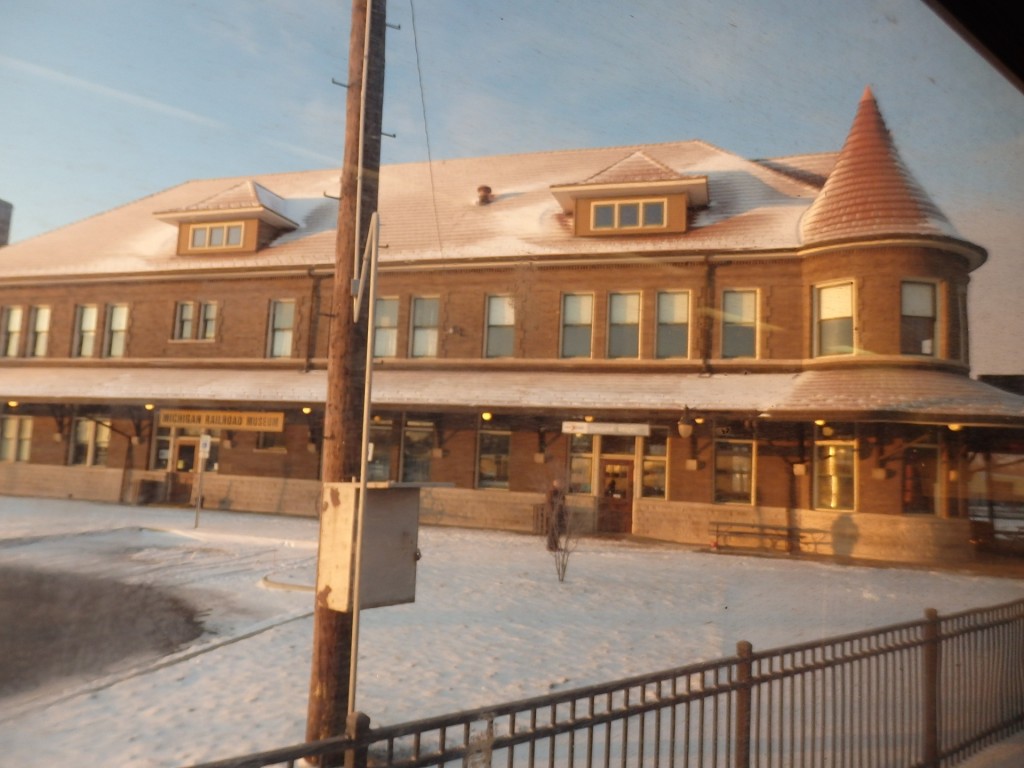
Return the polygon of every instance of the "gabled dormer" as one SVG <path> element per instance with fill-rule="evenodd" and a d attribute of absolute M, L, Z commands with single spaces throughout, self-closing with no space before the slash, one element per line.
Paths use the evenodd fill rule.
<path fill-rule="evenodd" d="M 604 170 L 581 182 L 552 186 L 551 191 L 565 213 L 573 218 L 575 236 L 610 236 L 675 234 L 687 231 L 688 209 L 705 207 L 708 203 L 708 185 L 706 176 L 683 176 L 638 150 Z"/>
<path fill-rule="evenodd" d="M 154 216 L 179 228 L 177 251 L 178 255 L 199 255 L 255 252 L 284 232 L 295 229 L 298 225 L 284 214 L 284 200 L 257 183 L 250 180 L 241 182 L 206 199 L 185 207 L 157 212 Z"/>

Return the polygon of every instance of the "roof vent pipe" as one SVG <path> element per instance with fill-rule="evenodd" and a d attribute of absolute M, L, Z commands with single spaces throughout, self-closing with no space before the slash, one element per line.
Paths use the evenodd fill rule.
<path fill-rule="evenodd" d="M 477 188 L 477 193 L 478 197 L 477 201 L 478 205 L 486 205 L 491 203 L 494 199 L 491 187 L 486 185 L 482 185 Z"/>

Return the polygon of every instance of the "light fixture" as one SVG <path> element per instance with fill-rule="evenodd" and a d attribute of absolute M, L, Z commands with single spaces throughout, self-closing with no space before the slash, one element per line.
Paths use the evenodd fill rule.
<path fill-rule="evenodd" d="M 10 400 L 7 402 L 7 406 L 11 408 L 16 408 L 19 404 L 20 403 L 16 400 Z"/>
<path fill-rule="evenodd" d="M 303 414 L 308 415 L 312 412 L 312 408 L 308 406 L 304 406 L 301 410 Z"/>
<path fill-rule="evenodd" d="M 950 431 L 957 432 L 961 431 L 963 429 L 963 425 L 959 423 L 951 423 L 947 426 Z"/>
<path fill-rule="evenodd" d="M 155 409 L 155 405 L 152 403 L 145 403 L 143 408 L 147 411 L 152 411 Z"/>
<path fill-rule="evenodd" d="M 813 423 L 817 426 L 821 427 L 825 425 L 826 424 L 826 420 L 822 419 L 815 419 Z"/>
<path fill-rule="evenodd" d="M 481 414 L 482 421 L 491 421 L 493 417 L 493 416 L 492 412 L 486 411 Z"/>
<path fill-rule="evenodd" d="M 677 429 L 679 436 L 684 438 L 689 437 L 693 434 L 693 424 L 681 418 L 677 424 Z"/>
<path fill-rule="evenodd" d="M 583 420 L 587 423 L 592 423 L 594 420 L 594 416 L 592 415 L 585 415 Z"/>
<path fill-rule="evenodd" d="M 694 423 L 699 425 L 705 423 L 705 421 L 704 417 L 699 417 L 699 416 L 694 418 Z"/>

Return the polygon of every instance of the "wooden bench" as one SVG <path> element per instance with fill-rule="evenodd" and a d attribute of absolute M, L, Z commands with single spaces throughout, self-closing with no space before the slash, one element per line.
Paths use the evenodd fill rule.
<path fill-rule="evenodd" d="M 755 548 L 776 550 L 790 553 L 799 549 L 801 533 L 798 529 L 788 526 L 739 522 L 711 521 L 711 531 L 713 536 L 712 549 L 717 550 L 737 546 L 739 541 L 752 542 L 751 546 Z"/>

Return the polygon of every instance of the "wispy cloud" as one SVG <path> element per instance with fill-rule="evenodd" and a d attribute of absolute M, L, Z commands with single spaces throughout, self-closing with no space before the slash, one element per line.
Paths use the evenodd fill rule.
<path fill-rule="evenodd" d="M 24 72 L 63 86 L 121 102 L 137 108 L 196 124 L 218 129 L 225 129 L 227 125 L 217 120 L 155 100 L 86 80 L 23 60 L 0 54 L 0 66 Z"/>

